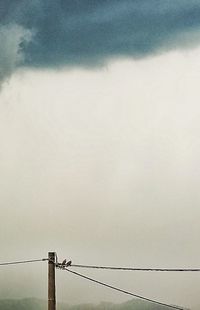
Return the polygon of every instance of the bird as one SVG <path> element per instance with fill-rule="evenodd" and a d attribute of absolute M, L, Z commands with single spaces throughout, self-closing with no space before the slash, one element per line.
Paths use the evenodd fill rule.
<path fill-rule="evenodd" d="M 66 263 L 66 267 L 71 266 L 72 262 L 71 260 Z"/>
<path fill-rule="evenodd" d="M 64 259 L 61 265 L 64 266 L 66 264 L 67 260 L 65 259 Z"/>
<path fill-rule="evenodd" d="M 71 260 L 67 262 L 67 261 L 65 258 L 61 264 L 62 267 L 66 267 L 71 266 L 72 262 Z"/>

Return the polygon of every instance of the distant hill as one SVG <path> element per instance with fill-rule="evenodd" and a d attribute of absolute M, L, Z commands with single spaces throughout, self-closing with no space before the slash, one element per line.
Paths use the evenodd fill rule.
<path fill-rule="evenodd" d="M 57 310 L 133 310 L 131 309 L 138 310 L 164 310 L 164 307 L 154 304 L 151 303 L 138 300 L 132 300 L 127 302 L 119 304 L 116 304 L 103 302 L 98 305 L 88 304 L 83 304 L 71 306 L 67 304 L 62 303 L 58 303 L 57 308 Z M 7 299 L 1 299 L 0 302 L 0 310 L 47 310 L 47 302 L 42 300 L 31 298 L 27 298 L 29 299 L 21 299 L 17 300 Z"/>

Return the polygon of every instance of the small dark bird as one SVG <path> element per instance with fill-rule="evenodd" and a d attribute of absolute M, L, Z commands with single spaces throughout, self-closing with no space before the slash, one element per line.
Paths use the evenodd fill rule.
<path fill-rule="evenodd" d="M 71 260 L 67 262 L 66 265 L 67 266 L 71 266 L 72 262 Z"/>
<path fill-rule="evenodd" d="M 67 260 L 65 259 L 64 259 L 61 265 L 62 265 L 62 266 L 66 264 Z"/>

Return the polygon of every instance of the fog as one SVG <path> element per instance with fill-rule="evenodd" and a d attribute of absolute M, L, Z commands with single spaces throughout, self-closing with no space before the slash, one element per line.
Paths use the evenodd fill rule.
<path fill-rule="evenodd" d="M 60 261 L 65 258 L 70 259 L 75 263 L 80 263 L 140 267 L 199 267 L 199 204 L 200 200 L 199 187 L 200 176 L 199 170 L 200 145 L 199 141 L 200 117 L 199 97 L 200 49 L 185 52 L 175 51 L 164 55 L 137 61 L 115 61 L 105 67 L 92 70 L 76 69 L 58 71 L 42 70 L 18 70 L 9 81 L 5 83 L 0 95 L 0 180 L 1 224 L 0 229 L 1 261 L 47 257 L 47 251 L 56 251 Z M 198 274 L 168 274 L 89 271 L 80 270 L 85 274 L 136 293 L 165 302 L 195 307 L 200 304 L 198 287 L 200 279 Z M 0 298 L 16 298 L 32 296 L 46 299 L 47 273 L 46 263 L 38 263 L 32 265 L 1 267 Z M 86 282 L 63 271 L 57 271 L 57 299 L 73 303 L 107 300 L 118 302 L 127 300 L 127 297 Z"/>

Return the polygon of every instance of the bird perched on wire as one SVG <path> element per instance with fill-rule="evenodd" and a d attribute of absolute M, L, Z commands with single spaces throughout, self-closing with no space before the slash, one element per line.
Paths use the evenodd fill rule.
<path fill-rule="evenodd" d="M 66 267 L 71 266 L 72 262 L 71 260 L 66 263 Z"/>
<path fill-rule="evenodd" d="M 65 258 L 61 264 L 62 267 L 66 267 L 71 266 L 72 262 L 71 260 L 67 262 L 67 261 Z"/>
<path fill-rule="evenodd" d="M 67 260 L 65 258 L 61 264 L 62 266 L 66 265 Z"/>

